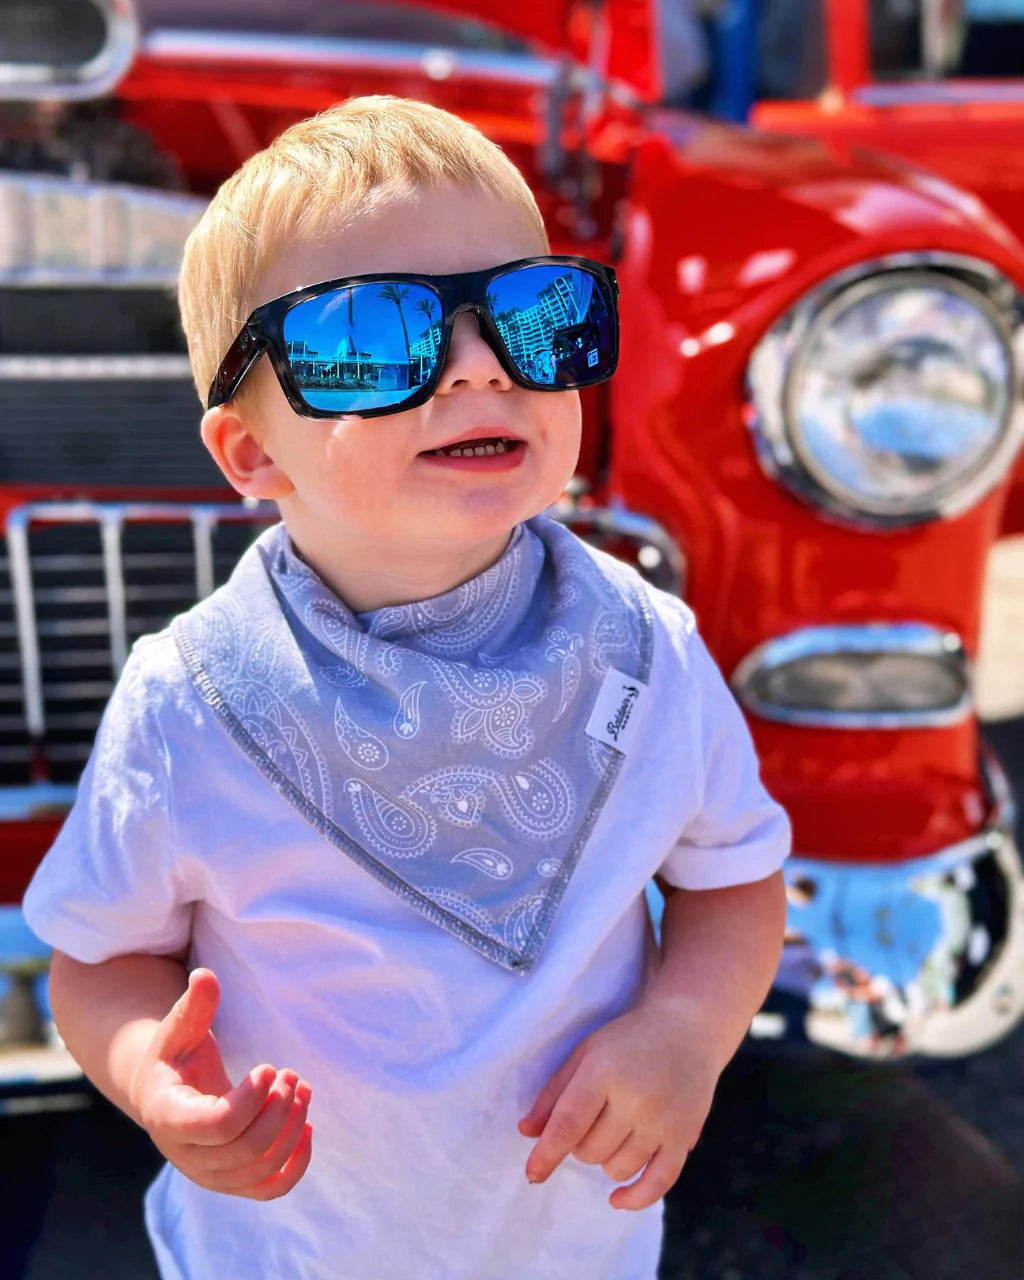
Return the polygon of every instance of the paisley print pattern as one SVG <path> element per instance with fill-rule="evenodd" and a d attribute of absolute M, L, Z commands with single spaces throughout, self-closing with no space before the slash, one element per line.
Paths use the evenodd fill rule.
<path fill-rule="evenodd" d="M 319 747 L 315 737 L 301 717 L 268 688 L 252 685 L 239 700 L 238 709 L 240 722 L 246 732 L 272 762 L 295 783 L 305 798 L 330 816 L 333 812 L 333 791 L 326 759 Z"/>
<path fill-rule="evenodd" d="M 242 558 L 228 583 L 172 625 L 190 676 L 235 743 L 323 838 L 436 925 L 507 970 L 530 969 L 556 916 L 556 908 L 622 763 L 620 753 L 591 739 L 584 730 L 609 664 L 644 682 L 650 667 L 651 624 L 644 590 L 636 575 L 588 548 L 556 523 L 541 516 L 517 528 L 503 557 L 478 577 L 433 599 L 354 615 L 296 552 L 282 525 L 266 531 Z"/>
<path fill-rule="evenodd" d="M 511 858 L 506 854 L 498 850 L 483 848 L 475 848 L 462 851 L 452 858 L 451 862 L 464 862 L 476 867 L 485 874 L 496 880 L 508 879 L 513 874 L 514 866 Z"/>
<path fill-rule="evenodd" d="M 502 922 L 502 929 L 505 942 L 511 952 L 520 953 L 526 951 L 531 937 L 537 929 L 539 918 L 547 900 L 546 894 L 536 893 L 519 903 L 510 911 Z"/>
<path fill-rule="evenodd" d="M 561 688 L 561 698 L 553 722 L 560 720 L 579 688 L 582 677 L 582 666 L 576 654 L 583 644 L 583 636 L 577 633 L 571 634 L 562 627 L 556 627 L 549 630 L 546 656 L 549 662 L 556 662 L 560 659 L 562 663 Z"/>
<path fill-rule="evenodd" d="M 595 618 L 591 626 L 588 648 L 590 667 L 594 675 L 603 677 L 611 665 L 617 665 L 618 655 L 628 649 L 630 642 L 628 622 L 619 611 L 603 610 Z"/>
<path fill-rule="evenodd" d="M 602 742 L 587 736 L 586 743 L 586 753 L 589 766 L 596 775 L 603 776 L 615 755 L 614 749 Z"/>
<path fill-rule="evenodd" d="M 364 840 L 373 848 L 389 857 L 408 858 L 418 857 L 432 847 L 437 837 L 437 825 L 433 818 L 409 802 L 396 799 L 363 781 L 350 779 L 344 789 Z"/>
<path fill-rule="evenodd" d="M 435 810 L 438 816 L 453 826 L 471 828 L 479 824 L 485 805 L 484 785 L 490 780 L 492 771 L 468 766 L 456 766 L 435 771 L 415 781 L 403 790 L 402 796 L 412 801 L 429 803 Z"/>
<path fill-rule="evenodd" d="M 567 773 L 552 760 L 545 759 L 508 777 L 498 776 L 494 779 L 494 785 L 505 813 L 517 831 L 531 839 L 548 839 L 561 835 L 568 829 L 576 809 L 575 790 Z"/>
<path fill-rule="evenodd" d="M 320 641 L 323 646 L 341 658 L 346 665 L 361 672 L 365 666 L 365 659 L 369 638 L 348 626 L 346 615 L 339 605 L 328 599 L 316 599 L 308 603 L 304 611 L 304 622 L 311 635 Z"/>
<path fill-rule="evenodd" d="M 465 665 L 430 659 L 428 662 L 442 692 L 456 707 L 450 730 L 453 741 L 460 744 L 481 740 L 492 753 L 510 759 L 520 758 L 530 751 L 536 739 L 528 723 L 530 712 L 547 694 L 546 682 L 536 676 L 516 673 L 505 669 L 475 670 Z"/>
<path fill-rule="evenodd" d="M 374 771 L 384 768 L 389 760 L 388 750 L 384 743 L 372 734 L 358 726 L 345 709 L 341 698 L 335 704 L 334 723 L 336 737 L 339 745 L 352 762 L 368 770 Z"/>
<path fill-rule="evenodd" d="M 393 719 L 393 731 L 401 738 L 408 740 L 416 736 L 420 728 L 420 699 L 422 691 L 426 685 L 426 681 L 419 681 L 406 689 L 401 695 L 398 708 Z"/>
<path fill-rule="evenodd" d="M 370 633 L 383 639 L 398 641 L 414 637 L 419 651 L 447 657 L 473 656 L 511 615 L 519 598 L 524 566 L 524 541 L 521 526 L 516 529 L 505 553 L 497 563 L 476 578 L 435 599 L 382 609 L 374 616 Z"/>

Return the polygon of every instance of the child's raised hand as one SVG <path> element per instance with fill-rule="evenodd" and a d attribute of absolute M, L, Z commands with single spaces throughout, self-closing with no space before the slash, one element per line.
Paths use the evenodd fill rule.
<path fill-rule="evenodd" d="M 539 1137 L 528 1158 L 525 1172 L 531 1182 L 544 1182 L 568 1154 L 588 1164 L 600 1164 L 613 1181 L 627 1181 L 643 1170 L 643 1175 L 627 1187 L 617 1187 L 608 1198 L 613 1208 L 638 1210 L 653 1204 L 672 1187 L 707 1118 L 721 1066 L 702 1050 L 700 1030 L 664 1006 L 640 1006 L 600 1028 L 582 1041 L 547 1083 L 518 1127 L 525 1137 Z"/>
<path fill-rule="evenodd" d="M 228 1078 L 211 1027 L 220 997 L 217 979 L 211 970 L 199 968 L 191 972 L 187 989 L 158 1026 L 144 1056 L 133 1074 L 130 1100 L 156 1147 L 165 1158 L 195 1183 L 210 1190 L 263 1201 L 286 1195 L 305 1173 L 311 1158 L 312 1126 L 305 1121 L 312 1088 L 293 1071 L 262 1065 L 255 1068 L 234 1088 Z"/>

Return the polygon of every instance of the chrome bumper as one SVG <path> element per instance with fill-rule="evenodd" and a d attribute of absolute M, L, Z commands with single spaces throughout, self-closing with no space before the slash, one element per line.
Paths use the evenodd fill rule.
<path fill-rule="evenodd" d="M 784 867 L 789 903 L 785 949 L 771 995 L 750 1030 L 754 1038 L 800 1039 L 866 1059 L 892 1058 L 905 1055 L 960 1056 L 982 1050 L 1008 1033 L 1024 1016 L 1024 868 L 1012 832 L 1014 809 L 1006 781 L 993 758 L 984 763 L 994 802 L 991 824 L 975 837 L 927 857 L 894 866 L 852 866 L 794 857 Z"/>

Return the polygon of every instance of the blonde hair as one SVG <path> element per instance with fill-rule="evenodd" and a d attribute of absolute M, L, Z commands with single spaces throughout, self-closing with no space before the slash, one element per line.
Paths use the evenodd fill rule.
<path fill-rule="evenodd" d="M 256 302 L 253 294 L 266 268 L 287 246 L 343 227 L 357 207 L 365 212 L 367 199 L 415 185 L 452 185 L 487 192 L 520 205 L 535 225 L 545 249 L 548 242 L 536 201 L 521 173 L 502 151 L 475 127 L 451 113 L 418 101 L 382 95 L 351 99 L 288 128 L 265 149 L 249 158 L 219 189 L 186 242 L 179 282 L 179 303 L 197 390 L 204 405 L 217 368 Z M 250 384 L 240 387 L 239 402 Z"/>

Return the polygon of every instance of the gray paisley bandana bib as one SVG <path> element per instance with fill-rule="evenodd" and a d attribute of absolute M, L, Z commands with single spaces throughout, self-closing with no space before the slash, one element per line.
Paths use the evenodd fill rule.
<path fill-rule="evenodd" d="M 541 515 L 517 527 L 501 559 L 475 579 L 432 599 L 355 616 L 297 554 L 282 524 L 268 529 L 243 556 L 226 584 L 171 625 L 191 680 L 239 747 L 320 834 L 429 919 L 507 970 L 529 971 L 538 956 L 560 900 L 619 771 L 623 755 L 585 730 L 610 668 L 646 685 L 651 661 L 652 629 L 649 605 L 638 577 L 609 556 L 594 551 L 553 520 Z"/>

